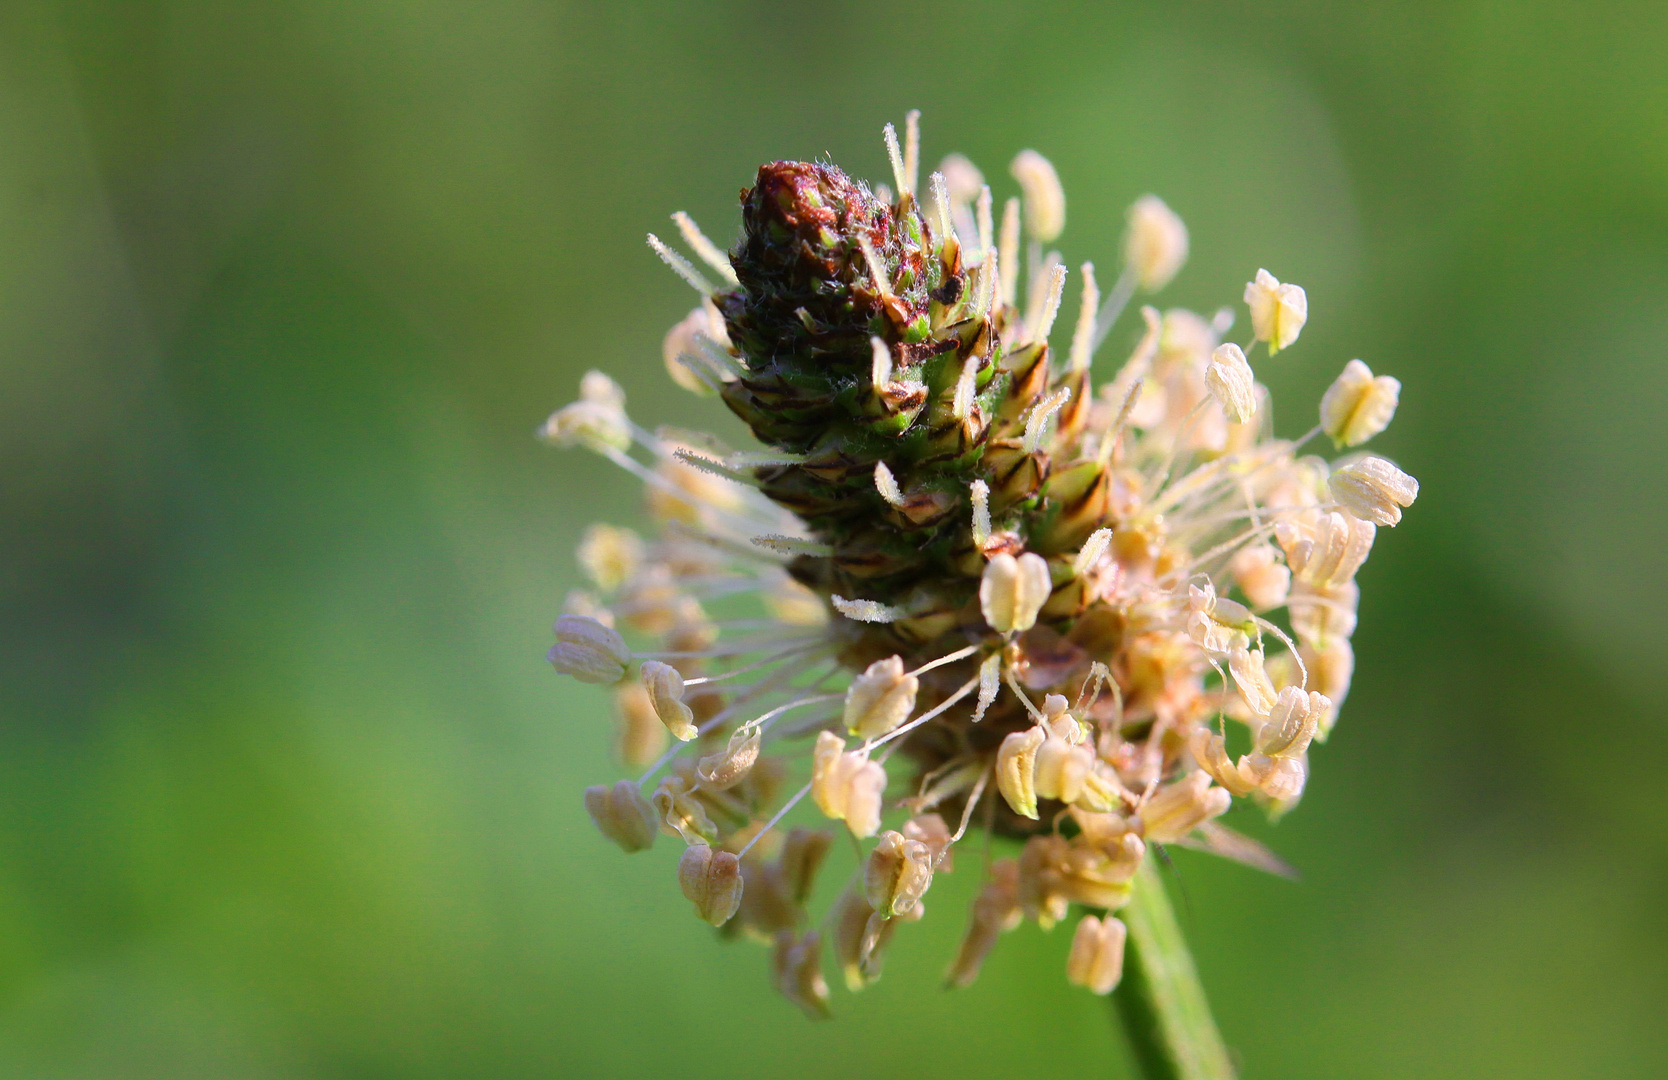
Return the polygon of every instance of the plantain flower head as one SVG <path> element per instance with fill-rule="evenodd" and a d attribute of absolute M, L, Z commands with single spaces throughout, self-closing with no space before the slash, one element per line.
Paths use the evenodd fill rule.
<path fill-rule="evenodd" d="M 675 214 L 685 254 L 651 235 L 650 248 L 699 295 L 665 337 L 662 360 L 679 387 L 720 400 L 753 434 L 750 445 L 632 422 L 618 384 L 595 372 L 540 431 L 550 443 L 595 451 L 642 480 L 655 535 L 596 525 L 579 553 L 594 592 L 575 593 L 557 625 L 551 664 L 579 680 L 612 685 L 621 725 L 616 745 L 641 776 L 588 789 L 583 802 L 604 837 L 629 853 L 649 849 L 659 834 L 684 842 L 673 877 L 701 920 L 770 948 L 774 984 L 811 1017 L 827 1015 L 824 941 L 852 990 L 877 979 L 888 942 L 926 914 L 935 876 L 956 869 L 984 877 L 946 982 L 966 986 L 1001 937 L 1026 920 L 1050 928 L 1079 906 L 1066 977 L 1096 994 L 1121 979 L 1130 882 L 1164 844 L 1187 844 L 1266 867 L 1274 857 L 1220 820 L 1239 806 L 1286 813 L 1305 790 L 1311 756 L 1335 727 L 1354 669 L 1357 580 L 1380 528 L 1398 523 L 1418 483 L 1380 456 L 1326 462 L 1279 435 L 1245 354 L 1259 340 L 1271 355 L 1295 344 L 1308 316 L 1305 292 L 1259 269 L 1245 292 L 1251 340 L 1225 342 L 1235 313 L 1147 309 L 1119 324 L 1129 295 L 1164 288 L 1188 255 L 1186 225 L 1154 195 L 1131 208 L 1119 283 L 1103 301 L 1091 264 L 1045 249 L 1065 237 L 1065 196 L 1053 165 L 1030 149 L 1014 159 L 1001 210 L 985 174 L 958 154 L 921 182 L 919 127 L 912 112 L 901 137 L 887 126 L 888 184 L 868 184 L 828 162 L 769 161 L 741 194 L 739 228 L 726 248 Z M 1321 428 L 1341 449 L 1362 443 L 1390 422 L 1401 387 L 1352 360 L 1321 404 Z M 954 849 L 975 828 L 1015 844 L 1013 858 L 953 859 Z M 841 860 L 840 830 L 859 851 L 843 890 L 815 888 L 818 868 Z"/>

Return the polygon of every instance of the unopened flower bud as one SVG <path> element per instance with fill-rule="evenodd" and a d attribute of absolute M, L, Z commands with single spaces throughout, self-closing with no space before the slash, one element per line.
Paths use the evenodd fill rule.
<path fill-rule="evenodd" d="M 762 728 L 756 725 L 743 725 L 731 734 L 727 747 L 722 751 L 701 757 L 696 765 L 696 775 L 701 787 L 714 791 L 722 791 L 734 786 L 746 778 L 758 760 L 761 746 Z"/>
<path fill-rule="evenodd" d="M 673 776 L 663 779 L 657 787 L 651 799 L 659 824 L 668 834 L 680 836 L 687 845 L 709 845 L 717 836 L 717 829 L 700 800 L 692 793 L 687 782 L 681 777 Z"/>
<path fill-rule="evenodd" d="M 1392 419 L 1398 403 L 1400 382 L 1391 376 L 1374 376 L 1370 368 L 1358 359 L 1352 359 L 1322 397 L 1320 408 L 1321 426 L 1340 448 L 1359 445 L 1384 430 Z"/>
<path fill-rule="evenodd" d="M 974 982 L 985 959 L 993 948 L 1000 933 L 1014 929 L 1023 918 L 1018 895 L 1019 866 L 1012 858 L 995 861 L 990 867 L 989 878 L 974 901 L 970 923 L 957 955 L 946 977 L 947 986 L 966 987 Z"/>
<path fill-rule="evenodd" d="M 1266 723 L 1261 726 L 1256 735 L 1256 752 L 1269 757 L 1300 757 L 1305 753 L 1317 729 L 1320 719 L 1331 707 L 1331 701 L 1319 692 L 1307 692 L 1297 687 L 1288 686 L 1281 691 Z"/>
<path fill-rule="evenodd" d="M 632 656 L 624 641 L 617 632 L 592 618 L 574 615 L 562 615 L 553 626 L 557 644 L 547 654 L 548 661 L 559 671 L 586 683 L 605 684 L 619 682 L 625 675 Z"/>
<path fill-rule="evenodd" d="M 1419 488 L 1418 481 L 1382 457 L 1368 456 L 1334 471 L 1329 484 L 1332 495 L 1351 515 L 1384 526 L 1394 526 L 1401 520 L 1403 508 L 1411 506 L 1417 496 Z"/>
<path fill-rule="evenodd" d="M 717 851 L 705 844 L 695 844 L 686 849 L 678 864 L 679 885 L 685 897 L 693 903 L 699 918 L 715 927 L 722 926 L 734 915 L 741 902 L 743 883 L 738 857 L 731 852 Z"/>
<path fill-rule="evenodd" d="M 636 571 L 643 558 L 643 545 L 639 536 L 629 529 L 597 524 L 588 528 L 577 550 L 578 562 L 599 589 L 610 593 Z"/>
<path fill-rule="evenodd" d="M 824 814 L 831 818 L 845 820 L 853 835 L 860 838 L 872 835 L 878 830 L 886 778 L 881 764 L 869 760 L 864 752 L 844 752 L 845 741 L 831 732 L 825 731 L 819 734 L 813 752 L 812 797 Z"/>
<path fill-rule="evenodd" d="M 1280 559 L 1274 547 L 1265 542 L 1246 546 L 1236 553 L 1229 563 L 1229 571 L 1254 608 L 1264 610 L 1280 606 L 1286 602 L 1291 579 L 1291 571 Z"/>
<path fill-rule="evenodd" d="M 1285 552 L 1293 576 L 1305 584 L 1325 588 L 1340 586 L 1350 581 L 1369 555 L 1376 535 L 1376 526 L 1370 521 L 1336 512 L 1321 513 L 1311 510 L 1302 519 L 1278 521 L 1275 530 L 1276 540 Z"/>
<path fill-rule="evenodd" d="M 1027 552 L 1017 558 L 1005 552 L 991 558 L 984 569 L 979 590 L 981 609 L 987 623 L 1000 634 L 1028 630 L 1034 625 L 1038 614 L 1051 595 L 1052 581 L 1047 562 L 1038 554 Z"/>
<path fill-rule="evenodd" d="M 1011 165 L 1011 173 L 1021 186 L 1023 197 L 1023 213 L 1027 231 L 1031 238 L 1041 243 L 1049 243 L 1056 239 L 1063 230 L 1065 222 L 1065 195 L 1057 173 L 1051 163 L 1037 151 L 1026 149 L 1016 156 Z"/>
<path fill-rule="evenodd" d="M 1205 372 L 1206 385 L 1231 420 L 1240 423 L 1250 422 L 1257 410 L 1258 398 L 1253 371 L 1239 346 L 1230 342 L 1219 346 L 1213 352 Z"/>
<path fill-rule="evenodd" d="M 671 665 L 650 659 L 642 664 L 641 675 L 655 712 L 670 733 L 681 741 L 690 741 L 700 733 L 694 721 L 692 708 L 683 701 L 684 681 L 680 672 Z"/>
<path fill-rule="evenodd" d="M 1294 343 L 1307 320 L 1307 299 L 1303 288 L 1293 284 L 1283 284 L 1265 269 L 1259 269 L 1254 281 L 1246 285 L 1244 300 L 1249 307 L 1255 339 L 1268 342 L 1271 356 Z"/>
<path fill-rule="evenodd" d="M 1160 843 L 1173 843 L 1185 837 L 1201 824 L 1225 813 L 1232 801 L 1229 791 L 1211 786 L 1211 777 L 1203 771 L 1194 771 L 1181 780 L 1162 788 L 1150 798 L 1140 812 L 1144 835 L 1147 840 Z"/>
<path fill-rule="evenodd" d="M 865 865 L 864 878 L 865 895 L 869 903 L 881 917 L 907 916 L 915 910 L 922 896 L 931 884 L 933 873 L 933 856 L 925 843 L 907 839 L 900 832 L 889 830 L 880 836 Z"/>
<path fill-rule="evenodd" d="M 850 683 L 845 699 L 844 720 L 848 731 L 862 739 L 875 739 L 899 727 L 913 710 L 920 682 L 914 675 L 906 675 L 901 657 L 895 655 L 875 662 Z"/>
<path fill-rule="evenodd" d="M 1033 727 L 1021 732 L 1014 732 L 1005 737 L 998 751 L 995 770 L 998 789 L 1012 810 L 1024 818 L 1037 819 L 1036 754 L 1048 735 L 1040 728 Z"/>
<path fill-rule="evenodd" d="M 777 990 L 812 1019 L 826 1019 L 829 1015 L 828 988 L 821 971 L 821 937 L 814 930 L 797 939 L 790 931 L 780 931 L 777 936 L 772 961 Z"/>
<path fill-rule="evenodd" d="M 587 788 L 584 795 L 586 808 L 593 822 L 602 833 L 628 853 L 651 848 L 657 829 L 657 819 L 654 809 L 642 795 L 634 782 L 621 780 L 612 786 L 598 785 Z"/>
<path fill-rule="evenodd" d="M 1103 919 L 1086 914 L 1079 923 L 1073 937 L 1067 964 L 1067 978 L 1072 984 L 1084 987 L 1098 995 L 1109 994 L 1121 980 L 1127 931 L 1123 922 L 1110 914 Z"/>
<path fill-rule="evenodd" d="M 1188 254 L 1188 232 L 1182 220 L 1157 196 L 1149 194 L 1141 197 L 1130 207 L 1127 216 L 1128 227 L 1124 242 L 1124 260 L 1134 272 L 1139 286 L 1148 293 L 1161 290 L 1172 280 L 1185 262 Z"/>

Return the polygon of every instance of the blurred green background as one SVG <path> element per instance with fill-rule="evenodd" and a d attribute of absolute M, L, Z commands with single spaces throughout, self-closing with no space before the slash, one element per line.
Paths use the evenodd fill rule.
<path fill-rule="evenodd" d="M 1008 935 L 971 991 L 939 990 L 975 881 L 965 872 L 934 884 L 928 920 L 897 939 L 884 980 L 813 1026 L 769 989 L 763 949 L 714 941 L 677 895 L 667 848 L 625 859 L 589 827 L 579 789 L 613 776 L 606 695 L 555 676 L 541 660 L 585 520 L 642 521 L 634 486 L 586 456 L 548 451 L 530 433 L 592 365 L 615 372 L 641 421 L 736 426 L 665 379 L 658 341 L 692 299 L 641 243 L 681 207 L 725 240 L 736 226 L 735 195 L 763 159 L 827 154 L 862 176 L 884 177 L 881 124 L 923 108 L 927 162 L 960 148 L 1007 193 L 1006 161 L 1030 145 L 1056 162 L 1069 194 L 1066 260 L 1113 261 L 1125 204 L 1156 190 L 1188 220 L 1196 252 L 1165 304 L 1231 304 L 1259 265 L 1308 288 L 1312 318 L 1300 344 L 1258 372 L 1275 389 L 1284 433 L 1306 429 L 1318 393 L 1352 355 L 1403 379 L 1402 412 L 1380 446 L 1422 479 L 1423 496 L 1366 567 L 1356 689 L 1300 809 L 1266 835 L 1305 875 L 1296 884 L 1180 852 L 1186 919 L 1224 1031 L 1254 1077 L 1662 1077 L 1668 1070 L 1668 815 L 1655 778 L 1668 756 L 1668 711 L 1651 669 L 1668 643 L 1668 423 L 1668 5 L 1536 2 L 1119 4 L 574 5 L 527 0 L 3 2 L 0 29 L 0 1076 L 29 1078 L 1124 1076 L 1104 1004 L 1063 982 L 1066 933 Z"/>

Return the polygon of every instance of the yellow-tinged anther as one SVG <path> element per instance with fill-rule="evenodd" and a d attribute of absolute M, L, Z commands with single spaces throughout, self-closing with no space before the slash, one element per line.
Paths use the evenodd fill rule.
<path fill-rule="evenodd" d="M 634 573 L 642 562 L 644 547 L 641 539 L 633 530 L 600 524 L 594 524 L 588 527 L 577 550 L 578 561 L 590 579 L 604 592 L 611 592 Z"/>
<path fill-rule="evenodd" d="M 1017 557 L 1003 551 L 990 559 L 982 575 L 979 595 L 982 613 L 993 630 L 1003 634 L 1028 630 L 1035 624 L 1038 613 L 1047 601 L 1052 591 L 1052 581 L 1047 563 L 1041 556 L 1028 552 Z"/>
<path fill-rule="evenodd" d="M 586 809 L 596 827 L 608 838 L 628 853 L 647 849 L 651 847 L 657 831 L 658 821 L 653 806 L 642 796 L 636 784 L 628 780 L 620 780 L 611 787 L 598 785 L 587 788 L 584 794 Z"/>
<path fill-rule="evenodd" d="M 925 843 L 907 838 L 897 831 L 890 830 L 882 834 L 865 865 L 864 876 L 865 896 L 872 908 L 883 918 L 909 915 L 919 904 L 921 897 L 931 884 L 933 873 L 933 855 Z"/>
<path fill-rule="evenodd" d="M 845 741 L 831 732 L 825 731 L 819 734 L 813 751 L 812 798 L 827 817 L 845 820 L 854 836 L 861 838 L 873 835 L 879 828 L 882 801 L 886 780 L 884 769 L 861 751 L 844 752 Z"/>
<path fill-rule="evenodd" d="M 1211 777 L 1205 772 L 1195 771 L 1182 779 L 1161 789 L 1142 807 L 1140 817 L 1144 837 L 1149 842 L 1174 843 L 1186 836 L 1203 823 L 1225 813 L 1233 799 L 1228 790 L 1211 786 Z"/>
<path fill-rule="evenodd" d="M 632 656 L 623 639 L 617 632 L 593 618 L 576 615 L 562 615 L 553 626 L 556 643 L 547 655 L 547 660 L 559 671 L 586 683 L 605 684 L 619 682 L 625 675 Z"/>
<path fill-rule="evenodd" d="M 874 662 L 861 674 L 854 679 L 848 688 L 844 706 L 844 721 L 849 733 L 865 740 L 873 740 L 894 730 L 906 720 L 913 709 L 919 688 L 919 679 L 905 672 L 901 657 L 895 655 Z"/>
<path fill-rule="evenodd" d="M 1024 215 L 1027 233 L 1032 239 L 1045 244 L 1054 241 L 1063 230 L 1065 222 L 1065 195 L 1056 170 L 1046 158 L 1035 150 L 1026 149 L 1016 156 L 1011 165 L 1011 173 L 1020 184 L 1024 198 Z"/>
<path fill-rule="evenodd" d="M 998 751 L 995 768 L 998 790 L 1013 811 L 1020 816 L 1032 819 L 1037 819 L 1037 753 L 1048 735 L 1039 727 L 1032 727 L 1023 731 L 1011 733 L 1005 737 Z"/>
<path fill-rule="evenodd" d="M 1340 513 L 1311 511 L 1294 520 L 1284 520 L 1276 524 L 1275 538 L 1285 553 L 1293 576 L 1302 583 L 1323 588 L 1340 586 L 1350 581 L 1369 555 L 1376 535 L 1376 526 L 1370 521 Z"/>
<path fill-rule="evenodd" d="M 1109 914 L 1103 919 L 1086 914 L 1079 923 L 1073 937 L 1067 964 L 1067 979 L 1074 985 L 1083 987 L 1098 995 L 1109 994 L 1121 980 L 1127 931 L 1124 922 Z"/>
<path fill-rule="evenodd" d="M 1343 371 L 1324 394 L 1320 406 L 1321 426 L 1340 448 L 1356 446 L 1367 441 L 1385 429 L 1392 420 L 1399 400 L 1400 382 L 1391 376 L 1374 376 L 1370 368 L 1357 358 L 1348 362 Z"/>
<path fill-rule="evenodd" d="M 1412 505 L 1419 491 L 1418 481 L 1384 458 L 1368 455 L 1335 471 L 1329 481 L 1329 487 L 1334 498 L 1353 516 L 1381 526 L 1395 526 L 1402 518 L 1402 509 Z"/>
<path fill-rule="evenodd" d="M 1297 285 L 1281 282 L 1264 269 L 1259 269 L 1254 281 L 1247 284 L 1243 298 L 1249 308 L 1255 339 L 1268 342 L 1270 356 L 1287 347 L 1297 339 L 1307 319 L 1307 301 L 1305 291 Z"/>
<path fill-rule="evenodd" d="M 1278 694 L 1266 670 L 1263 650 L 1250 650 L 1243 642 L 1235 645 L 1229 653 L 1229 673 L 1253 716 L 1266 718 L 1276 705 Z"/>
<path fill-rule="evenodd" d="M 1175 277 L 1187 259 L 1189 242 L 1187 229 L 1181 219 L 1157 196 L 1149 194 L 1141 197 L 1129 208 L 1124 246 L 1125 262 L 1134 274 L 1141 289 L 1148 292 L 1160 291 Z"/>
<path fill-rule="evenodd" d="M 1307 692 L 1297 687 L 1289 686 L 1280 691 L 1276 704 L 1256 735 L 1256 752 L 1271 758 L 1298 758 L 1306 752 L 1321 719 L 1333 704 L 1328 698 L 1317 692 Z"/>
<path fill-rule="evenodd" d="M 698 733 L 691 707 L 683 701 L 684 681 L 680 672 L 671 665 L 650 659 L 642 665 L 642 679 L 656 713 L 673 737 L 685 742 L 694 739 Z"/>
<path fill-rule="evenodd" d="M 1205 372 L 1206 385 L 1232 421 L 1245 424 L 1255 415 L 1258 403 L 1254 374 L 1243 352 L 1237 344 L 1225 343 L 1214 350 Z"/>
<path fill-rule="evenodd" d="M 728 922 L 740 905 L 743 885 L 738 856 L 728 851 L 716 851 L 706 844 L 695 844 L 686 849 L 678 864 L 678 878 L 681 891 L 694 906 L 697 914 L 702 920 L 717 928 Z"/>

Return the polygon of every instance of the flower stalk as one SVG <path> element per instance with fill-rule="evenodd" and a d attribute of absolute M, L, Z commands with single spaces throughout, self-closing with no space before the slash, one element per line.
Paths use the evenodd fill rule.
<path fill-rule="evenodd" d="M 1128 928 L 1123 977 L 1112 997 L 1112 1005 L 1141 1076 L 1148 1080 L 1233 1080 L 1236 1074 L 1213 1017 L 1196 968 L 1160 875 L 1148 861 L 1137 871 L 1128 903 L 1119 913 Z"/>

